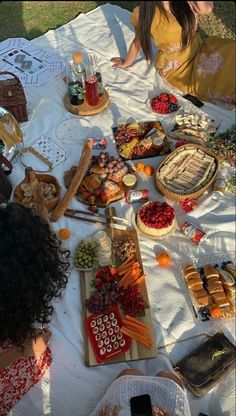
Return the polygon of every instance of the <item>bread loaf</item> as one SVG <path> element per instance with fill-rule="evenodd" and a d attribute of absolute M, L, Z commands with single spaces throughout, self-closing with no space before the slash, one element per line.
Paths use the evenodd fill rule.
<path fill-rule="evenodd" d="M 225 270 L 220 270 L 220 277 L 222 281 L 225 286 L 234 286 L 235 284 L 235 280 L 233 276 L 228 272 Z"/>
<path fill-rule="evenodd" d="M 209 296 L 208 295 L 205 289 L 201 289 L 199 290 L 193 290 L 192 292 L 195 299 L 201 298 L 205 296 Z"/>
<path fill-rule="evenodd" d="M 210 297 L 209 296 L 206 296 L 196 299 L 196 301 L 199 307 L 203 307 L 209 305 L 210 301 Z"/>
<path fill-rule="evenodd" d="M 191 277 L 191 275 L 195 275 L 193 274 L 198 273 L 196 268 L 193 266 L 189 267 L 186 271 L 184 268 L 183 274 L 185 279 L 187 279 Z"/>
<path fill-rule="evenodd" d="M 232 263 L 229 264 L 228 263 L 225 269 L 227 271 L 236 279 L 236 265 Z"/>
<path fill-rule="evenodd" d="M 224 289 L 222 284 L 215 283 L 217 284 L 213 284 L 207 287 L 208 292 L 211 294 L 217 293 L 220 292 L 224 292 Z"/>

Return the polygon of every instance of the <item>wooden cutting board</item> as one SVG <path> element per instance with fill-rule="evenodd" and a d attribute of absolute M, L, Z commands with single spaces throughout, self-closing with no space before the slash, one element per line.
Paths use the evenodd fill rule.
<path fill-rule="evenodd" d="M 157 353 L 156 342 L 156 334 L 152 320 L 146 284 L 144 283 L 141 287 L 146 306 L 144 315 L 136 318 L 148 325 L 149 329 L 148 333 L 153 341 L 153 345 L 152 349 L 149 349 L 134 340 L 132 340 L 131 350 L 110 360 L 105 362 L 104 364 L 111 364 L 130 361 L 147 359 L 156 357 Z M 90 295 L 92 291 L 91 282 L 94 277 L 94 271 L 90 272 L 80 272 L 80 283 L 81 297 L 83 321 L 90 315 L 85 305 L 85 301 Z M 106 230 L 112 239 L 126 236 L 127 237 L 131 237 L 134 242 L 136 249 L 136 257 L 142 267 L 142 262 L 138 238 L 135 229 L 129 227 L 126 231 L 111 228 L 107 226 Z M 97 362 L 95 358 L 91 344 L 85 329 L 85 324 L 83 328 L 84 334 L 84 355 L 85 365 L 90 366 L 104 365 Z M 110 207 L 105 211 L 109 215 L 115 215 L 115 211 L 114 207 Z M 121 309 L 120 310 L 121 317 L 123 317 Z"/>
<path fill-rule="evenodd" d="M 68 93 L 65 94 L 64 99 L 64 104 L 66 109 L 70 112 L 77 115 L 82 116 L 89 116 L 94 115 L 100 113 L 106 109 L 109 104 L 109 95 L 105 88 L 104 90 L 104 94 L 99 98 L 99 102 L 98 105 L 94 106 L 90 106 L 86 101 L 86 100 L 80 105 L 72 105 L 70 102 Z"/>

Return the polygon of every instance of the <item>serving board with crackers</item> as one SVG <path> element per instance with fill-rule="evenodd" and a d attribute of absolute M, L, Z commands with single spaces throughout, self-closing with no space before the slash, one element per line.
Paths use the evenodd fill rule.
<path fill-rule="evenodd" d="M 84 322 L 84 347 L 85 365 L 94 366 L 143 359 L 153 358 L 157 355 L 155 329 L 152 321 L 145 278 L 136 230 L 129 226 L 118 226 L 110 227 L 109 222 L 105 230 L 94 233 L 93 238 L 98 245 L 98 267 L 90 271 L 80 271 L 80 281 L 82 310 Z M 116 215 L 113 207 L 108 207 L 106 213 L 111 218 Z M 104 255 L 107 260 L 104 264 Z"/>

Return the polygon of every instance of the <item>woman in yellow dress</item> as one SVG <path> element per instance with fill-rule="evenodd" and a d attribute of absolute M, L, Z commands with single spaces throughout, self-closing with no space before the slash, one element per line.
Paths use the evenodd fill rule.
<path fill-rule="evenodd" d="M 235 105 L 235 41 L 231 40 L 212 37 L 202 39 L 197 31 L 198 25 L 198 14 L 209 14 L 213 8 L 213 2 L 209 1 L 149 1 L 140 2 L 140 6 L 135 8 L 131 16 L 131 21 L 134 26 L 136 34 L 131 44 L 126 58 L 112 58 L 113 67 L 126 68 L 132 65 L 137 56 L 142 48 L 146 59 L 151 61 L 152 57 L 151 37 L 159 49 L 154 65 L 162 77 L 185 94 L 192 94 L 201 100 L 210 102 L 225 107 Z"/>

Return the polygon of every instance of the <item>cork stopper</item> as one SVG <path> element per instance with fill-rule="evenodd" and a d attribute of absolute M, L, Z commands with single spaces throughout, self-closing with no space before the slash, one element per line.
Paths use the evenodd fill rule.
<path fill-rule="evenodd" d="M 82 63 L 83 59 L 83 53 L 81 52 L 74 52 L 72 55 L 73 62 L 76 64 L 78 64 Z"/>

